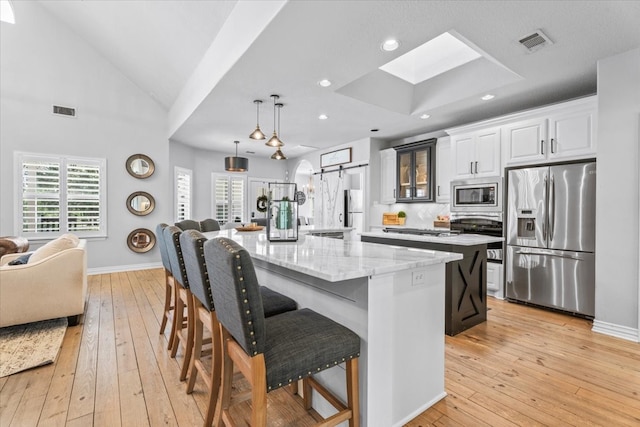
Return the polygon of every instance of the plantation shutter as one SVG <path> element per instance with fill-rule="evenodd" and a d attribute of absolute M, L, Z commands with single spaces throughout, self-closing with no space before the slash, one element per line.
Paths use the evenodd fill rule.
<path fill-rule="evenodd" d="M 61 178 L 60 173 L 60 161 L 54 158 L 36 157 L 23 159 L 22 166 L 22 233 L 60 232 L 60 208 L 61 204 L 60 191 Z"/>
<path fill-rule="evenodd" d="M 105 217 L 106 207 L 106 162 L 102 159 L 89 159 L 42 155 L 26 153 L 15 153 L 15 162 L 21 184 L 21 192 L 17 193 L 16 229 L 22 236 L 34 238 L 41 237 L 50 238 L 69 232 L 76 234 L 81 237 L 106 236 L 106 221 Z"/>
<path fill-rule="evenodd" d="M 246 190 L 246 178 L 243 176 L 233 176 L 222 174 L 213 174 L 214 210 L 213 216 L 222 224 L 230 221 L 232 222 L 236 220 L 244 221 L 245 202 Z"/>
<path fill-rule="evenodd" d="M 191 184 L 192 174 L 191 170 L 175 167 L 176 203 L 176 222 L 191 218 Z"/>

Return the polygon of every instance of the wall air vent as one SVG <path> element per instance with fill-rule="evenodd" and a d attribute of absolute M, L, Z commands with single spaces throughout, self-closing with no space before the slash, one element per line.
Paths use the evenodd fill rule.
<path fill-rule="evenodd" d="M 539 29 L 532 33 L 522 37 L 518 42 L 526 48 L 529 53 L 535 52 L 543 47 L 553 44 L 553 42 Z"/>
<path fill-rule="evenodd" d="M 54 105 L 53 108 L 53 114 L 71 117 L 75 117 L 76 115 L 76 109 L 74 108 Z"/>

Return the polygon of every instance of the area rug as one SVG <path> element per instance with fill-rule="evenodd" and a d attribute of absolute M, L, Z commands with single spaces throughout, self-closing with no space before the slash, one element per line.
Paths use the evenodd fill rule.
<path fill-rule="evenodd" d="M 0 328 L 0 378 L 14 374 L 22 371 L 54 362 L 61 346 L 67 326 L 67 317 L 56 319 Z"/>

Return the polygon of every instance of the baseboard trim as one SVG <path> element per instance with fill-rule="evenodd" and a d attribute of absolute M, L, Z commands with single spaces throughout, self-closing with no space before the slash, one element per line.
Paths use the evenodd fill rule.
<path fill-rule="evenodd" d="M 593 324 L 592 331 L 619 338 L 635 342 L 640 342 L 639 330 L 634 328 L 629 327 L 605 322 L 594 319 Z"/>
<path fill-rule="evenodd" d="M 113 266 L 93 268 L 87 268 L 87 274 L 89 275 L 106 274 L 119 272 L 123 272 L 137 270 L 142 270 L 158 268 L 162 268 L 162 263 L 158 262 L 153 263 L 137 264 L 119 266 Z"/>

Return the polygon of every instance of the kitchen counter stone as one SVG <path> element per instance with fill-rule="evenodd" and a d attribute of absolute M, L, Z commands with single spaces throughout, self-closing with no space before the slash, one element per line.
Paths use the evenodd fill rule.
<path fill-rule="evenodd" d="M 374 231 L 370 232 L 364 232 L 359 235 L 366 237 L 381 238 L 395 240 L 401 240 L 432 243 L 453 245 L 460 246 L 472 246 L 504 241 L 504 238 L 473 234 L 465 234 L 446 236 L 418 235 L 391 232 Z"/>

